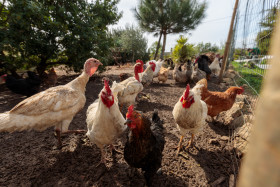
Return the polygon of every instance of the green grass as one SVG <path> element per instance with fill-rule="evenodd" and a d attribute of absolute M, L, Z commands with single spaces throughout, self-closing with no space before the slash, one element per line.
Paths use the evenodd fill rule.
<path fill-rule="evenodd" d="M 263 76 L 260 76 L 264 74 L 264 71 L 257 67 L 255 68 L 250 69 L 250 68 L 245 67 L 244 68 L 242 64 L 233 61 L 232 64 L 234 68 L 235 72 L 236 70 L 242 78 L 239 77 L 237 80 L 237 83 L 240 85 L 247 84 L 249 83 L 251 87 L 252 87 L 259 93 L 260 93 L 262 81 L 263 80 Z M 256 94 L 251 88 L 250 91 L 253 95 L 257 95 Z M 242 80 L 245 79 L 246 81 Z"/>

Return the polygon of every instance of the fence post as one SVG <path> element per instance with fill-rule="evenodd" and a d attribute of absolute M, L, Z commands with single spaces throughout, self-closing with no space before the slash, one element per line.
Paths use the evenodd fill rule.
<path fill-rule="evenodd" d="M 222 81 L 223 75 L 225 68 L 225 66 L 227 62 L 229 49 L 230 45 L 233 32 L 233 27 L 236 14 L 239 0 L 236 0 L 235 3 L 235 5 L 232 16 L 231 21 L 230 27 L 227 40 L 224 53 L 223 58 L 223 62 L 221 70 L 220 69 L 219 82 L 221 82 Z"/>
<path fill-rule="evenodd" d="M 260 97 L 257 108 L 252 133 L 248 147 L 248 151 L 243 161 L 238 182 L 238 186 L 243 187 L 256 187 L 267 186 L 269 187 L 280 186 L 280 121 L 280 117 L 279 113 L 280 109 L 280 62 L 279 64 L 280 55 L 279 51 L 280 47 L 280 15 L 278 15 L 278 23 L 276 24 L 275 31 L 271 40 L 272 42 L 270 53 L 274 57 L 270 60 L 271 64 L 271 69 L 267 70 L 267 73 L 264 79 Z"/>

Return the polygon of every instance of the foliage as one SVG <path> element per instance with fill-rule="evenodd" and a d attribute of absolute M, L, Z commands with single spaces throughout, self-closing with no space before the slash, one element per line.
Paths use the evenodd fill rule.
<path fill-rule="evenodd" d="M 219 48 L 217 45 L 213 44 L 213 45 L 210 43 L 209 42 L 204 44 L 202 41 L 200 44 L 199 42 L 196 46 L 196 51 L 197 49 L 198 53 L 203 54 L 201 53 L 214 52 L 214 53 L 218 52 Z"/>
<path fill-rule="evenodd" d="M 176 61 L 174 62 L 179 62 L 183 63 L 187 61 L 186 60 L 192 57 L 196 52 L 193 44 L 187 44 L 188 38 L 181 36 L 180 37 L 177 41 L 177 44 L 176 44 L 172 53 L 172 58 Z"/>
<path fill-rule="evenodd" d="M 158 42 L 157 41 L 153 43 L 149 49 L 150 51 L 149 55 L 150 54 L 149 56 L 151 60 L 154 59 L 154 56 L 156 52 L 156 47 L 157 49 Z M 162 50 L 162 46 L 160 43 L 159 50 L 160 52 Z M 158 59 L 159 58 L 158 54 L 155 59 Z"/>
<path fill-rule="evenodd" d="M 138 21 L 141 28 L 148 32 L 154 33 L 157 35 L 163 35 L 163 43 L 161 57 L 162 58 L 165 51 L 166 39 L 167 34 L 174 33 L 178 33 L 187 32 L 196 28 L 196 27 L 201 21 L 205 16 L 206 2 L 199 3 L 199 0 L 171 0 L 173 1 L 167 0 L 141 0 L 139 6 L 135 10 L 135 15 Z"/>
<path fill-rule="evenodd" d="M 138 28 L 136 28 L 132 26 L 127 26 L 123 29 L 114 29 L 111 34 L 111 36 L 113 40 L 114 46 L 110 50 L 114 51 L 118 50 L 121 61 L 125 62 L 129 60 L 133 62 L 137 59 L 148 60 L 149 58 L 148 54 L 147 53 L 147 39 L 143 36 L 143 32 Z"/>
<path fill-rule="evenodd" d="M 264 77 L 259 74 L 261 74 L 263 75 L 264 71 L 260 71 L 258 67 L 255 67 L 255 69 L 251 69 L 244 67 L 243 67 L 241 63 L 235 62 L 233 60 L 232 64 L 235 70 L 236 71 L 237 71 L 242 78 L 238 79 L 237 82 L 239 85 L 248 84 L 248 83 L 259 93 L 260 93 L 262 81 Z M 256 94 L 252 89 L 250 92 L 255 95 Z"/>
<path fill-rule="evenodd" d="M 240 56 L 242 56 L 244 50 L 241 48 L 236 48 L 234 52 L 234 59 L 239 59 Z"/>
<path fill-rule="evenodd" d="M 75 70 L 79 70 L 82 66 L 85 60 L 90 57 L 95 57 L 99 59 L 104 63 L 104 57 L 109 51 L 112 41 L 107 34 L 107 26 L 116 23 L 119 19 L 121 15 L 117 13 L 117 6 L 118 0 L 108 0 L 104 1 L 98 0 L 93 2 L 89 2 L 85 0 L 69 1 L 53 1 L 43 0 L 39 1 L 33 0 L 10 0 L 5 7 L 9 13 L 5 23 L 1 20 L 0 34 L 0 60 L 6 69 L 17 69 L 32 66 L 36 66 L 38 71 L 41 72 L 45 70 L 47 66 L 51 66 L 57 64 L 65 64 L 74 67 Z M 1 11 L 1 19 L 5 17 L 6 13 Z"/>
<path fill-rule="evenodd" d="M 268 54 L 269 47 L 272 34 L 276 21 L 276 13 L 280 10 L 275 7 L 273 7 L 273 8 L 269 10 L 266 16 L 260 23 L 260 26 L 265 30 L 263 30 L 258 33 L 256 38 L 257 46 L 260 50 L 261 54 L 265 55 Z"/>

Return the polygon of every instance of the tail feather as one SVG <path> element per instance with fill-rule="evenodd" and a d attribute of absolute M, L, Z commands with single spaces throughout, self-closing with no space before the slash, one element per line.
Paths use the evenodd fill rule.
<path fill-rule="evenodd" d="M 207 81 L 205 78 L 203 79 L 202 79 L 196 83 L 195 87 L 192 89 L 197 95 L 201 96 L 201 100 L 203 100 L 208 96 Z"/>
<path fill-rule="evenodd" d="M 30 124 L 26 123 L 26 117 L 22 115 L 13 114 L 5 113 L 1 113 L 0 116 L 0 132 L 8 132 L 21 131 L 33 128 L 30 126 L 33 124 Z"/>
<path fill-rule="evenodd" d="M 208 81 L 204 78 L 205 79 L 202 79 L 196 83 L 202 85 L 203 85 L 204 88 L 207 88 L 208 87 L 207 82 Z"/>
<path fill-rule="evenodd" d="M 160 135 L 163 136 L 163 122 L 160 118 L 158 114 L 158 110 L 156 109 L 155 109 L 153 114 L 152 117 L 152 124 L 151 129 L 154 133 L 158 134 L 162 134 Z"/>

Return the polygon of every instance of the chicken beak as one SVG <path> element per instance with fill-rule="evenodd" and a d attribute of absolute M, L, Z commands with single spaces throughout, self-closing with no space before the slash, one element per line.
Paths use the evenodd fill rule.
<path fill-rule="evenodd" d="M 132 121 L 129 119 L 127 119 L 124 124 L 125 125 L 127 125 L 131 123 Z"/>

